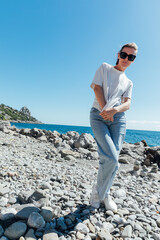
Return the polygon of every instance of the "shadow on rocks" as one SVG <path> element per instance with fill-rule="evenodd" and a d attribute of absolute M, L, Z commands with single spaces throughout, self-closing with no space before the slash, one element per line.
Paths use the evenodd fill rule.
<path fill-rule="evenodd" d="M 79 204 L 76 208 L 78 209 L 73 212 L 71 212 L 64 216 L 58 217 L 59 218 L 54 218 L 51 222 L 46 224 L 45 231 L 45 232 L 49 232 L 48 231 L 57 233 L 59 237 L 64 235 L 65 236 L 69 234 L 69 235 L 73 233 L 74 234 L 73 230 L 74 231 L 80 231 L 86 233 L 87 233 L 88 230 L 86 229 L 92 225 L 89 220 L 90 216 L 94 214 L 96 210 L 92 207 L 88 205 L 83 204 Z M 84 223 L 86 224 L 83 224 Z"/>
<path fill-rule="evenodd" d="M 7 214 L 5 215 L 3 220 L 0 220 L 0 225 L 5 229 L 16 222 L 22 222 L 26 224 L 27 228 L 27 229 L 26 233 L 32 230 L 34 235 L 37 237 L 41 237 L 44 236 L 49 233 L 56 233 L 59 237 L 64 236 L 64 237 L 68 235 L 75 235 L 77 231 L 79 231 L 87 234 L 93 226 L 89 220 L 90 216 L 94 214 L 96 210 L 92 207 L 88 205 L 82 204 L 80 204 L 76 206 L 76 210 L 73 212 L 68 213 L 67 215 L 63 215 L 59 217 L 55 217 L 47 221 L 45 216 L 43 216 L 42 211 L 43 210 L 34 206 L 26 206 L 25 208 L 25 203 L 19 210 L 16 215 L 13 214 L 12 216 Z M 38 224 L 34 223 L 32 226 L 29 220 L 31 218 L 31 214 L 32 216 L 37 218 L 33 218 L 36 223 L 36 219 L 40 218 L 37 221 Z M 45 224 L 38 226 L 41 220 Z"/>

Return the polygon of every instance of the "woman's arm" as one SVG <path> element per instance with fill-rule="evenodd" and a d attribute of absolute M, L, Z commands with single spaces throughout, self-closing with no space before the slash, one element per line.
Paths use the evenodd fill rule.
<path fill-rule="evenodd" d="M 105 107 L 106 102 L 104 96 L 103 88 L 100 86 L 95 84 L 94 88 L 94 92 L 97 100 L 99 104 L 101 109 L 103 109 L 104 105 Z"/>
<path fill-rule="evenodd" d="M 106 104 L 106 102 L 104 96 L 103 88 L 100 86 L 95 84 L 94 88 L 94 92 L 97 100 L 100 106 L 101 110 L 103 109 Z M 113 117 L 110 117 L 106 119 L 109 119 L 107 120 L 113 121 Z M 101 116 L 101 113 L 100 114 Z"/>
<path fill-rule="evenodd" d="M 124 97 L 124 100 L 122 104 L 116 107 L 113 108 L 116 109 L 117 112 L 123 112 L 127 111 L 130 107 L 131 101 L 131 99 L 126 97 L 125 99 Z"/>
<path fill-rule="evenodd" d="M 106 120 L 109 119 L 107 120 L 113 119 L 113 117 L 116 113 L 120 112 L 124 112 L 130 108 L 131 100 L 130 98 L 124 98 L 124 102 L 120 105 L 115 107 L 104 110 L 99 114 L 104 118 L 102 119 Z"/>

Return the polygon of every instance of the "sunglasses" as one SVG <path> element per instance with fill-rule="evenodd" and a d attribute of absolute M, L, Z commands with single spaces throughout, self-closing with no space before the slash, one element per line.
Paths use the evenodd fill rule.
<path fill-rule="evenodd" d="M 135 61 L 133 60 L 137 57 L 135 55 L 131 54 L 128 55 L 126 52 L 120 52 L 120 58 L 125 59 L 127 56 L 129 61 Z"/>

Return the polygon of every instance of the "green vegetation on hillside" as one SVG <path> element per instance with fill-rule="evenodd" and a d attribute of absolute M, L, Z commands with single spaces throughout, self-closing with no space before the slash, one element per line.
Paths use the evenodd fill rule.
<path fill-rule="evenodd" d="M 25 114 L 21 111 L 19 111 L 3 104 L 1 104 L 0 107 L 0 120 L 6 120 L 13 121 L 11 120 L 18 121 L 28 121 L 37 122 L 37 119 L 36 119 L 29 114 L 30 115 L 26 114 L 28 115 Z"/>

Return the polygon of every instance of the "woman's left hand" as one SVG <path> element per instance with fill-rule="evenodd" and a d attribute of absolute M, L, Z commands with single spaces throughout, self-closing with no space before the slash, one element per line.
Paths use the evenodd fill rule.
<path fill-rule="evenodd" d="M 104 120 L 108 120 L 113 121 L 113 117 L 117 112 L 118 111 L 114 108 L 108 108 L 110 109 L 103 110 L 100 114 Z"/>

